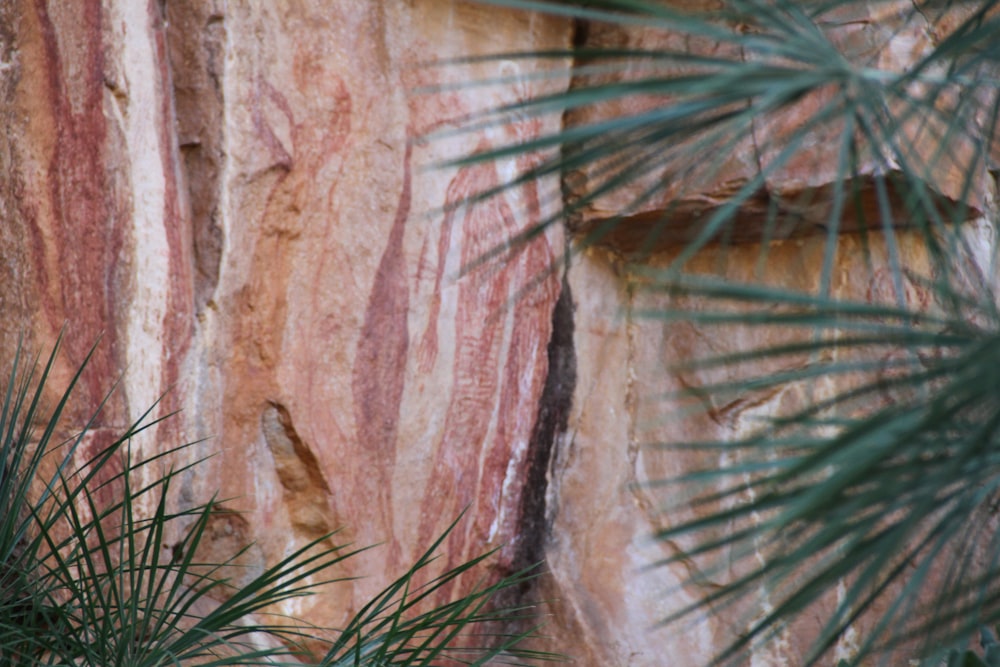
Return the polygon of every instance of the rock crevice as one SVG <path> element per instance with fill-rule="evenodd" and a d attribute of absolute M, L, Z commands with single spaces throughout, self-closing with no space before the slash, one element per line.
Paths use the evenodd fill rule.
<path fill-rule="evenodd" d="M 286 407 L 278 403 L 269 402 L 261 416 L 261 430 L 268 448 L 273 458 L 278 478 L 284 492 L 285 501 L 291 518 L 292 528 L 308 539 L 315 539 L 328 534 L 337 527 L 329 509 L 328 502 L 332 492 L 323 476 L 316 456 L 295 430 L 290 414 Z"/>
<path fill-rule="evenodd" d="M 546 502 L 551 465 L 561 438 L 566 432 L 576 384 L 576 355 L 574 345 L 574 308 L 572 295 L 568 279 L 563 276 L 560 294 L 552 313 L 552 334 L 547 348 L 548 372 L 539 402 L 538 414 L 529 443 L 523 493 L 521 500 L 516 553 L 512 563 L 516 571 L 534 565 L 544 560 L 544 545 L 549 532 Z"/>
<path fill-rule="evenodd" d="M 226 29 L 224 12 L 212 2 L 171 2 L 165 6 L 167 47 L 177 126 L 176 131 L 192 224 L 191 247 L 195 272 L 195 305 L 200 312 L 212 297 L 218 283 L 224 238 L 220 219 L 221 211 L 222 176 L 225 157 L 224 141 L 225 137 L 223 89 Z"/>

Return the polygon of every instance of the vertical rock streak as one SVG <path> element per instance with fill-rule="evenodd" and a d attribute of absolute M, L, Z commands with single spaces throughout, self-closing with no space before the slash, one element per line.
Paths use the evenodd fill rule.
<path fill-rule="evenodd" d="M 103 334 L 104 338 L 91 360 L 89 370 L 83 380 L 80 415 L 92 414 L 107 392 L 107 380 L 119 375 L 119 342 L 111 323 L 117 322 L 126 280 L 123 274 L 128 205 L 118 199 L 123 189 L 106 166 L 113 161 L 108 153 L 108 130 L 104 107 L 105 61 L 101 2 L 88 0 L 56 7 L 63 16 L 53 16 L 45 0 L 34 1 L 34 18 L 40 34 L 42 52 L 39 56 L 45 79 L 42 107 L 46 115 L 37 119 L 54 137 L 45 171 L 45 190 L 36 193 L 46 201 L 35 210 L 21 211 L 29 219 L 34 237 L 36 270 L 43 301 L 39 309 L 54 332 L 66 323 L 73 334 L 65 340 L 71 364 L 80 363 L 95 340 Z M 101 423 L 123 423 L 120 397 L 104 409 Z"/>
<path fill-rule="evenodd" d="M 408 139 L 403 160 L 403 186 L 387 245 L 377 268 L 360 335 L 352 376 L 352 389 L 357 442 L 357 454 L 365 482 L 361 485 L 366 498 L 375 499 L 377 517 L 386 540 L 394 533 L 394 528 L 390 482 L 396 461 L 396 445 L 409 344 L 408 316 L 409 304 L 409 286 L 403 244 L 405 229 L 411 206 L 411 166 L 412 144 Z M 389 560 L 397 560 L 394 552 Z M 393 542 L 394 551 L 399 547 Z"/>
<path fill-rule="evenodd" d="M 576 357 L 574 343 L 574 306 L 568 278 L 564 275 L 559 296 L 552 313 L 552 329 L 547 348 L 547 373 L 526 457 L 523 492 L 518 515 L 518 524 L 512 533 L 517 538 L 501 552 L 505 561 L 514 572 L 544 561 L 545 541 L 548 533 L 546 500 L 550 470 L 560 439 L 566 432 L 576 384 Z"/>
<path fill-rule="evenodd" d="M 167 54 L 161 54 L 161 61 L 170 74 L 171 100 L 175 111 L 177 160 L 182 171 L 189 217 L 188 260 L 193 266 L 192 288 L 197 308 L 201 310 L 212 297 L 218 284 L 223 238 L 220 222 L 225 129 L 223 95 L 225 20 L 223 11 L 214 7 L 215 2 L 171 2 L 166 5 L 165 45 Z M 173 134 L 174 129 L 164 123 L 163 131 Z"/>
<path fill-rule="evenodd" d="M 133 170 L 144 176 L 132 179 L 131 247 L 133 256 L 132 272 L 143 276 L 134 282 L 134 291 L 124 324 L 128 348 L 129 369 L 124 379 L 128 392 L 130 418 L 135 419 L 162 397 L 161 410 L 171 411 L 179 408 L 181 402 L 177 391 L 168 391 L 180 380 L 180 363 L 190 344 L 192 335 L 192 292 L 190 264 L 189 217 L 179 183 L 181 177 L 178 151 L 174 132 L 175 120 L 164 20 L 156 7 L 123 3 L 120 14 L 113 17 L 127 26 L 145 26 L 147 30 L 137 36 L 123 30 L 120 68 L 128 89 L 123 97 L 127 112 L 123 118 Z M 166 432 L 155 431 L 160 437 L 177 436 L 180 428 L 177 420 L 168 420 L 164 425 Z"/>
<path fill-rule="evenodd" d="M 450 400 L 444 411 L 444 426 L 432 459 L 432 475 L 423 499 L 419 536 L 420 544 L 429 544 L 445 523 L 467 507 L 473 508 L 471 527 L 460 527 L 447 546 L 452 563 L 468 555 L 470 550 L 494 539 L 512 540 L 517 526 L 533 427 L 547 372 L 546 348 L 551 336 L 551 313 L 559 293 L 558 277 L 550 271 L 555 258 L 548 238 L 542 234 L 514 251 L 500 263 L 476 264 L 488 253 L 496 250 L 539 220 L 537 193 L 532 185 L 518 189 L 524 208 L 516 213 L 510 199 L 515 193 L 502 193 L 481 202 L 474 197 L 502 182 L 495 164 L 476 164 L 461 169 L 447 188 L 446 202 L 460 204 L 447 212 L 439 234 L 434 296 L 429 320 L 417 355 L 423 371 L 432 368 L 438 353 L 441 279 L 450 249 L 457 244 L 461 267 L 473 267 L 458 279 L 452 339 L 455 345 Z"/>

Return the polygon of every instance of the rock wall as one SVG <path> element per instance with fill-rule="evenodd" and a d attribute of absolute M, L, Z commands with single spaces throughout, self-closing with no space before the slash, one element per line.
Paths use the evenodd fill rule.
<path fill-rule="evenodd" d="M 746 367 L 676 371 L 679 360 L 703 358 L 805 340 L 809 332 L 788 327 L 702 326 L 683 321 L 666 323 L 639 315 L 651 308 L 703 309 L 711 305 L 698 299 L 645 294 L 634 288 L 642 278 L 629 271 L 627 261 L 613 249 L 593 248 L 569 269 L 569 284 L 573 295 L 587 295 L 576 303 L 574 352 L 578 361 L 575 392 L 565 434 L 558 438 L 548 489 L 550 528 L 545 554 L 552 576 L 546 582 L 546 596 L 564 601 L 555 610 L 558 628 L 574 628 L 568 636 L 587 638 L 585 664 L 642 666 L 702 664 L 713 651 L 734 641 L 748 620 L 771 604 L 766 594 L 693 621 L 651 631 L 655 623 L 748 572 L 747 558 L 737 559 L 732 548 L 712 558 L 690 555 L 696 544 L 691 537 L 656 543 L 650 536 L 656 528 L 691 520 L 754 498 L 750 486 L 739 499 L 664 513 L 665 505 L 685 507 L 679 492 L 637 487 L 639 483 L 732 464 L 731 454 L 657 449 L 656 444 L 737 439 L 754 434 L 763 417 L 789 413 L 857 385 L 858 377 L 838 376 L 819 381 L 790 382 L 721 403 L 712 395 L 693 413 L 661 398 L 688 389 L 745 377 Z M 763 264 L 757 244 L 730 246 L 722 260 L 715 251 L 706 252 L 690 262 L 689 270 L 732 280 L 814 292 L 819 289 L 826 237 L 813 236 L 773 243 Z M 837 245 L 831 293 L 839 298 L 878 303 L 897 303 L 884 244 L 844 234 Z M 811 642 L 834 611 L 837 599 L 832 595 L 747 660 L 754 667 L 803 664 Z M 985 225 L 970 225 L 969 236 L 985 254 L 959 259 L 976 285 L 997 280 L 989 271 L 993 232 Z M 920 234 L 912 232 L 897 235 L 899 261 L 916 275 L 928 275 L 931 264 Z M 804 370 L 814 361 L 804 354 L 752 366 L 756 378 Z M 865 615 L 835 648 L 835 655 L 848 658 L 874 628 L 872 615 Z M 905 283 L 907 307 L 926 310 L 934 304 L 924 285 Z M 655 254 L 646 265 L 665 268 L 678 251 Z M 878 399 L 888 405 L 898 398 L 888 388 Z M 677 558 L 671 567 L 648 568 L 649 563 Z M 906 664 L 905 652 L 890 659 L 893 664 Z M 567 642 L 564 650 L 580 652 L 579 643 Z M 695 577 L 701 585 L 684 585 Z"/>
<path fill-rule="evenodd" d="M 628 486 L 699 462 L 659 457 L 642 443 L 691 433 L 738 434 L 752 414 L 801 397 L 797 385 L 732 406 L 713 406 L 713 416 L 665 427 L 644 397 L 705 379 L 675 377 L 667 370 L 674 359 L 767 339 L 757 330 L 719 341 L 687 324 L 667 326 L 637 319 L 624 241 L 577 256 L 568 270 L 547 271 L 569 242 L 555 227 L 503 261 L 467 269 L 473 260 L 554 212 L 563 194 L 558 178 L 520 186 L 486 202 L 461 202 L 531 166 L 530 159 L 428 170 L 443 159 L 552 131 L 564 118 L 516 118 L 507 126 L 456 135 L 462 118 L 483 109 L 576 85 L 564 75 L 529 76 L 560 63 L 516 59 L 450 66 L 426 66 L 431 61 L 507 51 L 566 48 L 571 42 L 655 39 L 642 33 L 582 36 L 572 21 L 447 0 L 335 0 L 270 3 L 9 0 L 0 6 L 0 116 L 8 130 L 0 146 L 0 281 L 0 360 L 8 360 L 22 330 L 37 349 L 67 331 L 55 389 L 102 335 L 73 410 L 77 420 L 92 412 L 119 377 L 123 380 L 98 420 L 94 445 L 138 418 L 163 395 L 160 409 L 183 411 L 135 444 L 143 456 L 179 442 L 205 439 L 185 454 L 191 460 L 212 454 L 182 485 L 181 503 L 220 493 L 209 552 L 256 542 L 243 559 L 248 575 L 311 539 L 340 527 L 336 542 L 385 543 L 335 574 L 365 577 L 289 603 L 283 612 L 334 627 L 373 592 L 402 571 L 466 507 L 467 515 L 445 547 L 448 564 L 500 545 L 498 572 L 546 559 L 550 571 L 537 594 L 552 600 L 552 644 L 588 665 L 692 664 L 737 632 L 734 617 L 717 616 L 682 636 L 647 628 L 699 592 L 665 595 L 694 565 L 640 574 L 642 565 L 686 546 L 650 544 L 648 535 L 661 521 L 655 500 Z M 763 279 L 790 287 L 814 288 L 821 239 L 787 239 L 772 250 Z M 879 293 L 878 270 L 860 266 L 855 240 L 844 236 L 834 269 L 836 293 L 860 297 Z M 753 275 L 760 248 L 745 244 L 724 258 L 705 256 L 697 269 L 734 278 Z M 759 664 L 794 664 L 812 627 L 793 634 Z M 616 203 L 600 202 L 577 223 L 583 229 L 606 216 Z M 919 244 L 903 241 L 904 258 L 915 267 L 925 261 Z M 503 81 L 474 88 L 448 86 L 471 79 Z M 738 154 L 742 178 L 760 166 Z M 666 262 L 674 250 L 664 246 L 649 261 Z M 984 229 L 975 237 L 984 249 L 992 240 Z"/>
<path fill-rule="evenodd" d="M 568 21 L 451 2 L 249 4 L 189 2 L 12 2 L 3 4 L 3 119 L 8 129 L 3 148 L 4 356 L 10 359 L 20 331 L 29 329 L 29 347 L 45 347 L 66 327 L 65 350 L 52 390 L 64 383 L 101 335 L 74 410 L 76 424 L 93 411 L 119 378 L 123 380 L 97 422 L 93 448 L 137 419 L 163 395 L 157 410 L 183 412 L 134 444 L 144 456 L 172 443 L 206 439 L 186 452 L 189 461 L 211 455 L 182 485 L 180 502 L 222 498 L 212 531 L 219 556 L 253 540 L 247 573 L 338 527 L 337 542 L 386 545 L 354 560 L 338 576 L 364 576 L 284 611 L 332 626 L 407 567 L 467 507 L 467 516 L 446 545 L 449 565 L 504 544 L 497 568 L 504 571 L 538 558 L 541 524 L 526 480 L 544 473 L 545 437 L 536 433 L 562 276 L 544 272 L 566 248 L 558 229 L 527 245 L 501 267 L 461 272 L 479 256 L 556 210 L 559 180 L 530 184 L 487 202 L 453 207 L 471 194 L 503 182 L 526 162 L 432 170 L 427 166 L 460 153 L 554 130 L 561 119 L 524 119 L 504 128 L 430 141 L 427 135 L 456 129 L 467 114 L 569 85 L 566 75 L 531 80 L 537 63 L 515 60 L 462 67 L 426 66 L 433 61 L 508 50 L 565 48 L 571 35 Z M 427 94 L 421 88 L 503 77 L 507 83 Z"/>
<path fill-rule="evenodd" d="M 766 593 L 693 622 L 651 632 L 654 623 L 747 573 L 747 563 L 727 551 L 714 560 L 688 554 L 696 544 L 690 539 L 655 542 L 649 536 L 658 527 L 690 521 L 726 506 L 691 506 L 640 484 L 726 465 L 727 453 L 664 451 L 655 444 L 736 440 L 754 433 L 761 417 L 792 413 L 810 403 L 842 393 L 862 378 L 839 376 L 816 382 L 793 382 L 720 403 L 717 396 L 706 396 L 694 412 L 662 397 L 745 376 L 763 377 L 805 369 L 812 361 L 805 355 L 740 367 L 677 371 L 678 362 L 741 352 L 804 340 L 810 333 L 790 327 L 714 326 L 644 317 L 651 309 L 699 310 L 719 306 L 698 298 L 651 294 L 639 288 L 645 278 L 634 271 L 636 260 L 645 268 L 668 268 L 716 210 L 745 185 L 764 174 L 763 187 L 741 204 L 725 243 L 709 244 L 684 264 L 688 272 L 816 294 L 828 279 L 829 293 L 836 298 L 933 310 L 933 298 L 918 278 L 903 281 L 904 295 L 897 295 L 892 279 L 891 256 L 912 276 L 936 275 L 921 233 L 908 229 L 903 201 L 890 192 L 897 227 L 892 239 L 857 232 L 861 219 L 878 220 L 874 162 L 858 165 L 856 213 L 843 213 L 832 254 L 827 241 L 842 122 L 810 125 L 833 93 L 823 88 L 775 116 L 754 117 L 733 142 L 705 147 L 668 138 L 634 147 L 655 167 L 636 183 L 595 198 L 584 199 L 608 178 L 607 164 L 593 164 L 565 175 L 567 202 L 586 202 L 568 223 L 576 238 L 586 239 L 611 217 L 625 217 L 614 231 L 573 261 L 567 281 L 576 298 L 574 352 L 579 362 L 567 431 L 557 440 L 548 492 L 551 530 L 546 549 L 549 595 L 566 601 L 556 612 L 560 625 L 586 638 L 587 664 L 644 666 L 703 663 L 708 655 L 736 640 L 748 620 L 773 607 Z M 978 146 L 961 136 L 940 149 L 940 117 L 911 110 L 903 129 L 927 188 L 945 201 L 967 201 L 966 249 L 954 258 L 954 268 L 972 294 L 996 282 L 996 236 L 988 219 L 995 215 L 998 145 Z M 970 12 L 962 3 L 920 14 L 907 1 L 843 6 L 828 35 L 833 45 L 882 69 L 902 73 L 949 34 Z M 681 50 L 708 57 L 742 58 L 729 45 L 648 26 L 577 25 L 576 43 L 593 48 Z M 832 595 L 747 658 L 751 666 L 802 665 L 811 644 L 838 603 Z M 635 96 L 602 103 L 566 115 L 569 126 L 644 113 L 665 100 Z M 645 62 L 576 77 L 570 86 L 692 73 L 669 61 L 665 66 Z M 874 628 L 871 614 L 861 616 L 833 650 L 833 656 L 849 658 Z M 801 142 L 790 161 L 775 166 L 778 157 L 792 139 Z M 990 121 L 969 111 L 969 128 Z M 676 559 L 672 566 L 647 569 L 648 563 Z M 898 399 L 888 390 L 879 398 L 886 406 Z M 903 650 L 889 661 L 904 665 L 908 657 Z M 770 224 L 768 244 L 759 243 L 765 226 Z M 683 508 L 663 515 L 666 503 Z M 964 175 L 976 174 L 966 192 Z M 879 374 L 891 372 L 887 356 Z M 683 585 L 694 578 L 704 582 L 701 586 Z"/>

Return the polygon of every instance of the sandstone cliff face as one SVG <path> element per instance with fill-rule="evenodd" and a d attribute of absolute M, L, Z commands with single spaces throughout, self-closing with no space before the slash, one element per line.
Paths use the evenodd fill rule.
<path fill-rule="evenodd" d="M 637 314 L 651 307 L 695 310 L 711 306 L 697 299 L 636 293 L 634 286 L 641 278 L 629 272 L 622 257 L 614 251 L 596 247 L 569 269 L 569 288 L 578 296 L 575 323 L 576 387 L 566 433 L 558 439 L 548 491 L 551 526 L 545 554 L 552 573 L 546 592 L 567 602 L 556 610 L 560 627 L 577 628 L 574 635 L 595 639 L 587 642 L 588 664 L 663 665 L 669 656 L 680 664 L 695 664 L 731 641 L 759 610 L 737 605 L 697 622 L 650 632 L 650 621 L 668 616 L 747 572 L 748 563 L 728 550 L 717 559 L 687 555 L 697 544 L 690 538 L 655 543 L 649 536 L 656 528 L 691 520 L 753 498 L 753 489 L 728 504 L 685 509 L 679 492 L 637 488 L 637 484 L 731 464 L 724 453 L 662 451 L 656 444 L 738 439 L 754 433 L 763 417 L 787 413 L 846 390 L 859 378 L 839 376 L 820 382 L 791 382 L 720 403 L 708 397 L 694 414 L 660 398 L 668 394 L 742 377 L 747 368 L 703 369 L 678 372 L 673 367 L 679 360 L 705 358 L 806 339 L 806 330 L 744 326 L 711 327 L 682 322 L 663 323 Z M 753 244 L 729 247 L 723 262 L 711 251 L 693 260 L 689 268 L 700 273 L 806 291 L 818 290 L 826 239 L 813 236 L 773 244 L 762 266 L 759 247 Z M 875 261 L 867 264 L 861 238 L 844 234 L 838 244 L 831 292 L 840 298 L 877 303 L 895 303 L 884 244 L 867 247 Z M 756 652 L 748 664 L 764 666 L 802 664 L 811 642 L 836 607 L 833 597 L 783 631 L 771 645 Z M 917 275 L 931 266 L 920 235 L 908 232 L 897 236 L 900 261 Z M 989 275 L 989 225 L 969 230 L 986 255 L 959 259 L 978 285 L 997 278 Z M 768 364 L 756 363 L 751 371 L 762 376 L 806 369 L 811 362 L 807 353 Z M 863 616 L 834 650 L 847 657 L 873 629 L 871 616 Z M 923 286 L 908 281 L 904 298 L 911 309 L 933 309 L 933 301 Z M 663 252 L 648 262 L 664 268 L 677 252 Z M 677 565 L 647 569 L 648 563 L 677 558 Z M 889 388 L 877 399 L 887 404 L 897 399 Z M 770 606 L 765 593 L 748 605 Z M 697 574 L 702 586 L 681 586 Z M 663 514 L 667 502 L 673 510 Z"/>
<path fill-rule="evenodd" d="M 94 438 L 123 429 L 163 396 L 162 409 L 184 411 L 135 444 L 144 455 L 180 441 L 207 438 L 187 456 L 215 455 L 184 481 L 181 503 L 218 492 L 222 502 L 210 532 L 219 555 L 254 540 L 244 559 L 248 574 L 337 527 L 339 542 L 386 543 L 334 574 L 366 578 L 331 587 L 282 611 L 331 627 L 413 560 L 465 507 L 469 510 L 445 549 L 450 565 L 499 545 L 499 571 L 546 559 L 550 571 L 538 594 L 558 600 L 549 629 L 555 645 L 589 665 L 657 665 L 707 656 L 737 631 L 735 611 L 680 634 L 647 631 L 657 619 L 691 601 L 697 590 L 666 593 L 699 565 L 639 572 L 651 560 L 684 551 L 686 544 L 652 544 L 647 535 L 662 522 L 657 501 L 629 485 L 706 463 L 656 454 L 643 444 L 692 436 L 739 434 L 758 413 L 802 400 L 803 387 L 793 385 L 677 423 L 661 424 L 650 396 L 709 379 L 668 372 L 676 358 L 721 352 L 785 335 L 753 329 L 722 338 L 687 324 L 666 325 L 636 318 L 627 238 L 576 257 L 567 271 L 546 272 L 570 241 L 555 227 L 501 262 L 462 271 L 480 256 L 553 212 L 563 194 L 556 178 L 518 187 L 486 202 L 460 203 L 530 166 L 529 160 L 428 170 L 443 159 L 552 131 L 564 118 L 518 119 L 505 127 L 451 135 L 469 113 L 575 85 L 567 76 L 529 77 L 545 64 L 523 59 L 427 68 L 428 61 L 507 51 L 564 48 L 580 36 L 571 21 L 446 0 L 359 3 L 351 0 L 266 3 L 13 0 L 0 5 L 0 112 L 8 131 L 0 149 L 2 355 L 6 359 L 22 329 L 39 348 L 68 327 L 61 377 L 66 378 L 102 333 L 74 414 L 87 415 L 120 376 L 123 383 L 103 411 Z M 759 248 L 750 243 L 695 261 L 702 272 L 808 289 L 816 287 L 823 239 L 782 240 L 758 275 Z M 832 281 L 838 295 L 887 301 L 884 258 L 866 266 L 853 236 L 842 237 Z M 830 185 L 816 154 L 813 162 L 779 172 L 768 186 L 782 194 Z M 795 628 L 756 664 L 794 664 L 815 627 Z M 709 199 L 729 180 L 750 178 L 760 166 L 746 145 L 717 183 L 700 183 Z M 586 37 L 598 45 L 670 38 L 640 32 L 608 35 L 598 30 Z M 921 245 L 903 235 L 899 252 L 909 267 L 927 264 Z M 585 230 L 619 204 L 598 201 L 576 225 Z M 970 237 L 984 258 L 992 252 L 986 229 L 970 225 Z M 655 266 L 677 250 L 668 243 L 647 260 Z M 446 85 L 494 78 L 503 83 L 473 88 Z M 776 119 L 768 132 L 794 126 L 795 119 Z M 587 173 L 568 177 L 568 198 Z M 955 197 L 944 173 L 938 191 Z M 975 201 L 983 208 L 992 194 L 985 189 Z"/>

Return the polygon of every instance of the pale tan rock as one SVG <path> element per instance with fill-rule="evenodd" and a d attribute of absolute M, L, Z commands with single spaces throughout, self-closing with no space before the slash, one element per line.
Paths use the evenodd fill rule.
<path fill-rule="evenodd" d="M 582 657 L 585 664 L 648 666 L 667 664 L 699 664 L 739 635 L 770 601 L 764 596 L 666 628 L 650 629 L 659 620 L 755 567 L 755 559 L 738 560 L 730 549 L 711 558 L 687 555 L 699 542 L 722 534 L 704 532 L 657 544 L 650 537 L 656 529 L 689 521 L 729 507 L 717 503 L 693 509 L 686 496 L 691 487 L 644 487 L 644 483 L 734 463 L 741 454 L 664 450 L 658 444 L 745 438 L 759 427 L 761 417 L 786 413 L 872 378 L 870 374 L 783 384 L 726 400 L 713 394 L 692 407 L 663 397 L 752 374 L 755 378 L 804 368 L 811 362 L 806 354 L 741 368 L 676 370 L 677 363 L 807 339 L 811 330 L 786 327 L 714 326 L 641 317 L 651 309 L 676 308 L 702 310 L 719 306 L 700 298 L 656 296 L 634 289 L 640 277 L 630 274 L 624 261 L 601 249 L 590 249 L 570 268 L 570 284 L 576 300 L 575 350 L 581 362 L 567 434 L 559 441 L 549 487 L 552 534 L 545 553 L 552 572 L 545 594 L 561 601 L 555 623 L 576 639 L 560 645 Z M 725 249 L 725 261 L 707 255 L 692 262 L 692 271 L 743 283 L 751 280 L 792 290 L 818 290 L 826 239 L 815 237 L 775 243 L 761 263 L 761 248 L 748 244 Z M 868 238 L 872 264 L 868 267 L 859 237 L 843 235 L 832 268 L 832 291 L 838 298 L 895 304 L 896 297 L 888 272 L 885 245 L 877 238 Z M 799 665 L 837 600 L 835 592 L 747 660 L 749 665 Z M 900 261 L 917 275 L 926 275 L 931 265 L 919 233 L 897 235 Z M 846 658 L 873 631 L 872 615 L 864 615 L 834 650 Z M 906 303 L 914 309 L 934 308 L 933 299 L 918 282 L 906 281 Z M 679 557 L 677 564 L 649 569 L 651 562 Z M 652 266 L 668 266 L 671 254 L 653 257 Z M 899 398 L 888 393 L 874 398 L 887 404 Z M 987 279 L 973 263 L 968 265 L 973 273 Z"/>

